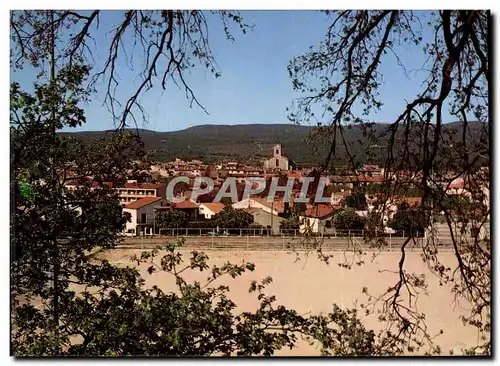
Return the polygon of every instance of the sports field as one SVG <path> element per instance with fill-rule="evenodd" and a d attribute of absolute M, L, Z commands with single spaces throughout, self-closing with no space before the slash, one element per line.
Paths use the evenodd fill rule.
<path fill-rule="evenodd" d="M 345 307 L 353 307 L 356 302 L 366 301 L 366 296 L 362 294 L 362 289 L 366 286 L 372 295 L 379 295 L 397 282 L 397 271 L 400 252 L 380 252 L 375 257 L 370 253 L 364 257 L 365 263 L 360 267 L 354 267 L 350 270 L 338 266 L 338 263 L 345 260 L 343 252 L 333 252 L 334 256 L 328 265 L 318 259 L 315 252 L 307 255 L 301 252 L 299 262 L 295 253 L 283 251 L 216 251 L 206 250 L 210 264 L 221 265 L 228 261 L 236 264 L 245 261 L 255 263 L 257 269 L 253 272 L 247 272 L 234 279 L 228 277 L 218 280 L 214 285 L 227 284 L 230 288 L 230 296 L 241 311 L 251 311 L 257 307 L 258 302 L 254 294 L 248 294 L 249 283 L 253 280 L 259 281 L 269 275 L 273 277 L 273 283 L 267 287 L 266 293 L 275 295 L 278 303 L 297 310 L 298 312 L 315 314 L 329 311 L 333 302 Z M 422 260 L 419 252 L 411 252 L 406 255 L 405 269 L 412 273 L 425 274 L 428 282 L 427 294 L 420 292 L 417 304 L 418 310 L 426 313 L 427 324 L 431 334 L 436 334 L 442 329 L 444 333 L 436 338 L 435 342 L 440 345 L 445 356 L 451 348 L 458 355 L 462 348 L 475 345 L 479 336 L 473 327 L 465 327 L 459 319 L 459 315 L 468 315 L 468 305 L 463 301 L 459 303 L 454 302 L 454 297 L 447 285 L 439 286 L 439 282 L 435 276 L 429 272 Z M 157 285 L 164 290 L 175 290 L 173 275 L 162 272 L 157 272 L 150 275 L 146 272 L 148 266 L 144 264 L 139 267 L 147 286 Z M 143 250 L 125 249 L 117 249 L 97 255 L 119 265 L 136 266 L 128 260 L 132 254 L 139 254 Z M 279 351 L 277 355 L 319 355 L 318 350 L 303 341 L 296 349 Z M 204 281 L 208 275 L 204 272 L 185 272 L 184 278 L 188 281 Z M 442 263 L 454 266 L 454 257 L 452 252 L 444 252 L 440 254 Z M 377 329 L 382 325 L 372 316 L 364 319 L 368 328 Z M 181 250 L 187 260 L 190 250 Z"/>

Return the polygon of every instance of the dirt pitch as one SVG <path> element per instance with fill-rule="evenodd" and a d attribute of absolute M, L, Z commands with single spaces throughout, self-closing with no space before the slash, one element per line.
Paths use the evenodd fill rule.
<path fill-rule="evenodd" d="M 226 262 L 239 263 L 243 261 L 255 263 L 257 269 L 253 272 L 248 272 L 234 279 L 226 277 L 217 281 L 214 285 L 225 284 L 230 287 L 230 296 L 241 311 L 253 311 L 257 306 L 258 302 L 255 296 L 248 293 L 249 284 L 253 280 L 259 281 L 269 275 L 273 277 L 273 283 L 267 287 L 266 293 L 276 295 L 277 303 L 295 309 L 300 313 L 308 313 L 315 314 L 330 311 L 332 302 L 348 308 L 366 299 L 361 290 L 366 286 L 372 295 L 378 295 L 397 282 L 397 269 L 400 253 L 394 252 L 379 252 L 373 260 L 371 253 L 364 257 L 365 265 L 348 270 L 336 265 L 344 259 L 344 253 L 336 252 L 328 265 L 320 261 L 314 252 L 307 255 L 301 252 L 299 262 L 295 253 L 288 252 L 216 251 L 205 250 L 211 264 L 221 265 Z M 475 345 L 478 340 L 478 335 L 474 328 L 464 326 L 458 316 L 468 314 L 468 308 L 465 302 L 456 303 L 448 285 L 440 286 L 436 277 L 429 272 L 417 251 L 406 254 L 405 269 L 411 273 L 425 274 L 428 282 L 427 294 L 420 292 L 417 304 L 418 309 L 426 313 L 427 324 L 431 334 L 436 334 L 442 329 L 444 333 L 436 338 L 435 342 L 441 346 L 443 356 L 447 355 L 451 349 L 456 354 L 461 354 L 461 349 Z M 140 271 L 146 281 L 147 286 L 157 285 L 164 290 L 176 290 L 172 274 L 157 272 L 150 275 L 146 272 L 147 265 L 140 265 Z M 98 257 L 107 259 L 114 264 L 133 266 L 137 264 L 129 261 L 131 255 L 140 254 L 143 250 L 118 249 L 98 254 Z M 319 355 L 319 351 L 302 340 L 294 350 L 282 350 L 276 355 L 293 355 L 302 356 Z M 187 281 L 203 281 L 209 276 L 206 272 L 192 271 L 184 273 Z M 443 263 L 452 266 L 455 260 L 452 252 L 445 252 L 440 255 Z M 364 319 L 365 324 L 372 329 L 379 329 L 380 323 L 371 315 Z M 186 261 L 191 251 L 182 249 Z"/>

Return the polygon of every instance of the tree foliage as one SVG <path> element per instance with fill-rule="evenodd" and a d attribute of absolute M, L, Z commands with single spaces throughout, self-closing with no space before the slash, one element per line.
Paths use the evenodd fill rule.
<path fill-rule="evenodd" d="M 187 227 L 189 220 L 189 215 L 183 211 L 173 208 L 166 210 L 162 210 L 157 213 L 156 219 L 156 223 L 157 227 L 166 229 L 169 228 L 174 228 L 178 227 L 182 228 Z"/>
<path fill-rule="evenodd" d="M 71 286 L 83 285 L 107 287 L 123 275 L 124 270 L 105 263 L 93 263 L 87 255 L 98 248 L 106 249 L 114 247 L 127 219 L 123 214 L 115 193 L 107 183 L 119 184 L 125 181 L 124 171 L 134 170 L 134 166 L 127 157 L 141 152 L 141 145 L 127 134 L 117 134 L 110 141 L 98 143 L 86 148 L 77 140 L 55 135 L 55 129 L 78 126 L 85 122 L 83 111 L 80 106 L 85 97 L 79 86 L 88 73 L 88 68 L 73 65 L 72 70 L 63 69 L 50 84 L 36 84 L 32 95 L 20 89 L 16 83 L 11 86 L 10 124 L 12 150 L 11 155 L 13 180 L 12 193 L 15 198 L 15 208 L 11 217 L 11 249 L 14 255 L 11 268 L 12 328 L 13 350 L 15 354 L 60 354 L 71 333 L 64 324 L 68 321 L 68 311 L 77 299 Z M 65 185 L 71 181 L 80 182 L 78 189 L 71 190 Z"/>
<path fill-rule="evenodd" d="M 290 118 L 296 122 L 313 121 L 320 115 L 327 122 L 318 127 L 313 138 L 330 146 L 321 170 L 326 171 L 341 152 L 347 155 L 353 170 L 359 160 L 353 149 L 359 142 L 347 141 L 346 134 L 354 125 L 364 129 L 364 135 L 374 142 L 365 145 L 366 154 L 370 154 L 373 146 L 384 147 L 385 155 L 384 162 L 385 176 L 397 186 L 412 183 L 422 196 L 422 209 L 428 216 L 444 212 L 451 239 L 445 243 L 453 249 L 456 261 L 453 268 L 443 265 L 437 252 L 447 239 L 439 237 L 439 230 L 432 230 L 423 247 L 423 259 L 440 280 L 452 283 L 454 295 L 469 302 L 472 309 L 469 316 L 464 317 L 464 323 L 477 328 L 480 335 L 478 343 L 466 351 L 470 353 L 490 354 L 490 339 L 491 249 L 489 237 L 481 238 L 477 235 L 489 220 L 489 175 L 486 169 L 478 172 L 478 166 L 488 166 L 491 153 L 489 138 L 491 115 L 489 101 L 489 87 L 491 83 L 491 68 L 489 59 L 491 36 L 491 16 L 487 10 L 446 10 L 427 12 L 389 10 L 361 11 L 325 11 L 331 21 L 324 39 L 306 53 L 293 58 L 288 68 L 294 89 L 304 95 L 291 107 Z M 419 334 L 430 342 L 432 338 L 426 331 L 422 314 L 412 307 L 399 304 L 403 293 L 411 298 L 423 284 L 412 277 L 405 269 L 405 249 L 415 238 L 409 237 L 403 245 L 399 269 L 399 281 L 377 300 L 386 304 L 388 314 L 394 317 L 408 336 Z M 384 105 L 379 93 L 385 76 L 382 66 L 390 59 L 395 60 L 402 71 L 414 82 L 422 85 L 413 98 L 405 100 L 403 109 L 395 112 L 385 131 L 375 131 L 367 120 L 372 118 Z M 467 209 L 451 210 L 445 198 L 450 184 L 457 177 L 464 177 L 466 194 L 476 198 L 469 200 Z M 419 52 L 425 61 L 419 68 L 422 78 L 410 77 L 407 66 L 399 57 L 408 47 L 416 56 Z M 457 131 L 446 130 L 446 112 L 460 123 Z M 384 203 L 395 194 L 389 189 L 381 198 Z M 472 136 L 472 122 L 481 126 Z M 469 227 L 475 227 L 473 235 Z"/>
<path fill-rule="evenodd" d="M 92 260 L 88 252 L 114 247 L 127 218 L 123 216 L 115 194 L 105 182 L 117 185 L 124 181 L 124 173 L 135 169 L 129 158 L 143 149 L 135 135 L 119 132 L 89 148 L 70 138 L 55 135 L 58 128 L 79 126 L 86 121 L 81 105 L 101 80 L 106 84 L 105 100 L 120 129 L 134 121 L 137 112 L 146 117 L 139 101 L 145 91 L 157 84 L 165 89 L 170 82 L 180 85 L 191 102 L 201 106 L 183 73 L 198 63 L 219 76 L 208 42 L 206 13 L 198 11 L 159 11 L 123 10 L 122 21 L 112 29 L 103 65 L 92 62 L 91 42 L 101 11 L 25 11 L 11 12 L 11 63 L 16 70 L 29 63 L 40 72 L 32 95 L 13 83 L 11 90 L 12 193 L 16 202 L 11 216 L 12 280 L 12 348 L 15 355 L 67 355 L 270 354 L 285 346 L 295 346 L 297 333 L 320 342 L 324 354 L 349 355 L 401 354 L 434 342 L 425 325 L 425 316 L 413 306 L 417 290 L 426 287 L 426 280 L 405 270 L 406 248 L 416 238 L 409 236 L 402 245 L 398 281 L 383 294 L 369 298 L 384 305 L 379 320 L 387 323 L 387 330 L 376 334 L 363 326 L 353 309 L 345 311 L 335 306 L 327 316 L 299 316 L 295 311 L 273 305 L 275 299 L 260 293 L 267 282 L 251 284 L 250 291 L 257 291 L 260 308 L 252 313 L 234 313 L 234 304 L 226 297 L 227 287 L 211 288 L 185 282 L 180 275 L 181 254 L 170 247 L 158 266 L 151 262 L 149 273 L 159 269 L 174 274 L 179 291 L 165 293 L 156 288 L 146 288 L 136 269 L 116 267 L 103 260 Z M 477 168 L 489 163 L 489 88 L 492 70 L 489 64 L 490 12 L 473 10 L 447 10 L 429 13 L 391 10 L 325 12 L 332 20 L 325 39 L 315 48 L 291 61 L 289 70 L 295 90 L 307 94 L 292 107 L 291 118 L 300 123 L 322 115 L 328 123 L 317 127 L 312 138 L 328 148 L 321 173 L 339 156 L 346 156 L 354 170 L 362 160 L 351 149 L 358 142 L 345 139 L 351 124 L 359 124 L 367 140 L 365 156 L 373 156 L 372 146 L 385 146 L 384 163 L 386 178 L 406 184 L 410 180 L 422 195 L 422 211 L 431 215 L 443 212 L 456 262 L 451 267 L 439 261 L 440 238 L 432 234 L 423 246 L 423 260 L 442 282 L 452 284 L 453 294 L 471 304 L 470 314 L 463 317 L 463 323 L 478 329 L 478 342 L 465 351 L 471 354 L 491 354 L 491 248 L 489 236 L 478 237 L 489 220 L 489 172 Z M 378 95 L 383 76 L 380 66 L 389 56 L 398 59 L 399 46 L 414 45 L 428 59 L 422 88 L 381 134 L 363 121 L 383 105 Z M 122 46 L 126 37 L 135 39 L 144 56 L 137 87 L 125 101 L 118 99 L 118 63 L 134 53 Z M 450 183 L 457 177 L 464 177 L 464 189 L 471 199 L 461 201 L 458 208 L 445 199 Z M 218 220 L 225 226 L 251 224 L 249 215 L 227 207 Z M 254 267 L 230 265 L 212 268 L 209 282 L 223 274 L 233 277 Z M 239 14 L 223 11 L 210 13 L 220 19 L 229 39 L 229 22 L 247 28 Z M 204 254 L 192 253 L 187 269 L 209 270 Z M 444 110 L 461 122 L 458 132 L 445 129 Z M 82 183 L 74 190 L 67 189 L 64 183 L 71 179 Z M 472 118 L 481 125 L 472 138 Z M 139 262 L 153 260 L 154 254 L 140 256 Z M 51 55 L 56 47 L 58 52 L 53 63 Z"/>
<path fill-rule="evenodd" d="M 244 34 L 249 27 L 238 13 L 224 10 L 207 12 L 192 10 L 125 10 L 119 12 L 118 25 L 100 21 L 100 17 L 110 15 L 100 10 L 85 11 L 63 10 L 49 12 L 47 11 L 20 10 L 11 12 L 11 64 L 18 69 L 30 65 L 41 70 L 41 75 L 48 70 L 48 54 L 50 50 L 50 36 L 53 29 L 56 34 L 57 63 L 71 67 L 75 62 L 83 62 L 92 65 L 94 70 L 86 86 L 90 89 L 97 89 L 98 83 L 103 82 L 105 86 L 104 100 L 113 117 L 122 128 L 130 124 L 129 120 L 136 121 L 137 114 L 147 119 L 147 113 L 139 102 L 141 95 L 155 85 L 160 86 L 164 91 L 171 82 L 183 89 L 190 103 L 204 109 L 185 77 L 185 71 L 199 65 L 205 68 L 217 78 L 221 75 L 210 46 L 208 34 L 208 21 L 220 22 L 227 39 L 233 40 L 232 26 L 239 27 Z M 121 91 L 119 68 L 122 62 L 139 71 L 131 76 L 139 79 L 138 87 L 133 89 L 125 101 L 118 99 L 117 92 Z M 106 45 L 100 44 L 98 50 L 94 43 L 101 30 L 109 32 L 110 38 L 106 37 Z M 132 56 L 136 52 L 141 52 L 145 62 L 136 62 Z M 102 63 L 97 62 L 98 55 L 103 59 Z M 60 33 L 65 33 L 66 37 L 57 37 Z M 98 54 L 105 49 L 106 55 Z M 125 42 L 130 38 L 133 42 Z"/>
<path fill-rule="evenodd" d="M 299 216 L 297 215 L 291 215 L 291 216 L 285 219 L 280 222 L 280 229 L 285 230 L 298 230 L 300 227 L 300 223 Z"/>
<path fill-rule="evenodd" d="M 388 226 L 397 231 L 404 231 L 406 235 L 414 235 L 418 233 L 422 236 L 428 228 L 430 223 L 429 214 L 427 214 L 417 207 L 411 206 L 407 202 L 403 202 L 397 206 L 397 210 L 392 219 L 388 224 Z"/>
<path fill-rule="evenodd" d="M 365 194 L 363 191 L 355 191 L 357 192 L 352 192 L 352 194 L 344 198 L 344 199 L 342 203 L 344 207 L 352 208 L 356 210 L 361 211 L 366 210 L 367 206 Z"/>
<path fill-rule="evenodd" d="M 364 228 L 365 223 L 362 217 L 359 216 L 353 208 L 347 208 L 336 214 L 334 218 L 334 225 L 336 229 L 345 230 L 359 230 Z"/>

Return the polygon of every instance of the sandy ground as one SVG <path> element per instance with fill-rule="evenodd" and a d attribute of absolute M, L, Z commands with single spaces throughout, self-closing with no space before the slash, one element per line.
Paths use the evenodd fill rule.
<path fill-rule="evenodd" d="M 277 303 L 295 309 L 300 313 L 316 314 L 329 312 L 333 303 L 346 307 L 353 307 L 356 301 L 361 302 L 366 300 L 366 296 L 362 294 L 362 289 L 366 286 L 371 294 L 378 295 L 397 282 L 397 271 L 400 252 L 381 252 L 372 260 L 371 254 L 365 257 L 365 264 L 350 270 L 339 267 L 338 263 L 344 260 L 343 253 L 334 253 L 334 258 L 327 264 L 319 261 L 314 252 L 307 257 L 302 252 L 300 261 L 296 261 L 296 254 L 288 252 L 255 252 L 205 251 L 210 258 L 209 263 L 220 265 L 226 262 L 239 263 L 243 261 L 256 263 L 256 271 L 248 272 L 234 279 L 227 277 L 218 280 L 214 285 L 227 284 L 230 288 L 230 296 L 241 311 L 253 311 L 257 306 L 258 302 L 255 296 L 247 292 L 252 279 L 259 281 L 269 275 L 273 277 L 273 283 L 267 287 L 266 293 L 276 295 Z M 428 283 L 428 294 L 420 293 L 418 303 L 418 310 L 426 313 L 428 327 L 431 334 L 436 334 L 442 329 L 444 333 L 434 340 L 441 346 L 444 356 L 452 348 L 456 354 L 461 354 L 460 349 L 477 344 L 477 333 L 472 327 L 464 327 L 458 316 L 467 314 L 467 304 L 463 301 L 456 304 L 448 286 L 440 286 L 436 277 L 429 272 L 422 261 L 418 252 L 407 253 L 406 266 L 407 271 L 418 274 L 425 273 Z M 172 275 L 164 272 L 157 272 L 150 275 L 146 273 L 147 265 L 141 265 L 141 270 L 147 286 L 157 285 L 164 290 L 175 290 L 175 284 Z M 132 250 L 115 250 L 99 255 L 106 257 L 110 262 L 134 266 L 128 259 L 134 253 L 140 254 L 141 250 Z M 319 355 L 319 351 L 302 341 L 294 350 L 282 350 L 276 355 Z M 204 281 L 208 274 L 197 272 L 185 272 L 184 278 L 189 281 Z M 363 319 L 368 328 L 376 329 L 381 326 L 373 316 Z M 443 264 L 454 265 L 453 252 L 441 253 Z M 190 251 L 182 250 L 187 259 Z"/>

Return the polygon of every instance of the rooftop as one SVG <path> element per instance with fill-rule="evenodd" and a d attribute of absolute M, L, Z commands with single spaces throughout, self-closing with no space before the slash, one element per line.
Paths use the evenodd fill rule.
<path fill-rule="evenodd" d="M 285 210 L 285 206 L 282 197 L 278 198 L 275 198 L 272 202 L 268 202 L 266 197 L 265 199 L 265 197 L 252 196 L 251 199 L 279 213 L 283 213 Z"/>
<path fill-rule="evenodd" d="M 204 203 L 200 203 L 216 214 L 220 212 L 224 209 L 225 205 L 223 203 L 217 202 L 208 202 Z"/>
<path fill-rule="evenodd" d="M 323 218 L 333 215 L 335 212 L 344 209 L 340 206 L 335 206 L 327 204 L 319 204 L 309 208 L 305 211 L 305 215 L 309 217 L 314 217 L 322 219 Z"/>
<path fill-rule="evenodd" d="M 196 203 L 192 201 L 188 200 L 185 201 L 176 203 L 173 203 L 173 207 L 177 209 L 195 209 L 199 207 L 200 206 Z"/>

